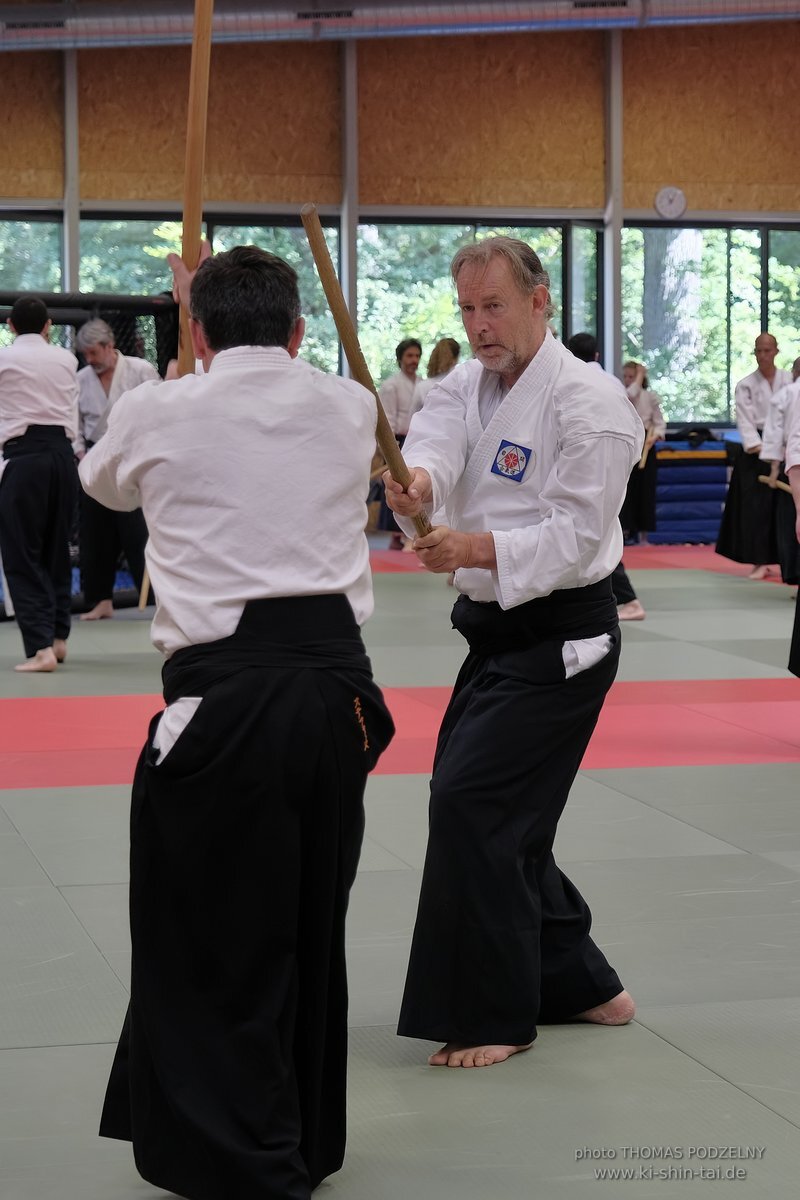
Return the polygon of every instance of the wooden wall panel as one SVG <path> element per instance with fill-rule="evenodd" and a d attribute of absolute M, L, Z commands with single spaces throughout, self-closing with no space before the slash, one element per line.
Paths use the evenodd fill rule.
<path fill-rule="evenodd" d="M 182 198 L 190 54 L 186 46 L 79 51 L 78 60 L 80 191 L 83 200 L 136 201 L 153 199 L 178 200 Z"/>
<path fill-rule="evenodd" d="M 333 42 L 317 43 L 251 44 L 225 46 L 213 49 L 209 105 L 207 171 L 209 196 L 245 202 L 339 203 L 341 199 L 341 128 L 340 47 Z"/>
<path fill-rule="evenodd" d="M 800 111 L 800 22 L 762 23 L 646 30 L 625 33 L 623 43 L 624 81 L 624 146 L 625 206 L 636 208 L 651 208 L 656 191 L 664 184 L 679 185 L 686 193 L 689 207 L 702 210 L 783 211 L 800 209 L 800 154 L 798 150 L 798 115 Z"/>
<path fill-rule="evenodd" d="M 61 199 L 64 189 L 63 120 L 63 79 L 61 54 L 57 52 L 0 53 L 0 107 L 3 129 L 0 139 L 0 195 L 15 198 Z"/>
<path fill-rule="evenodd" d="M 574 33 L 370 40 L 358 44 L 360 199 L 363 204 L 595 207 L 604 203 L 604 39 L 602 33 Z"/>
<path fill-rule="evenodd" d="M 310 199 L 323 203 L 338 203 L 341 195 L 339 48 L 331 43 L 216 45 L 212 50 L 209 92 L 205 201 L 301 204 Z M 182 199 L 190 56 L 190 48 L 155 48 L 80 52 L 79 59 L 81 198 L 112 201 Z"/>

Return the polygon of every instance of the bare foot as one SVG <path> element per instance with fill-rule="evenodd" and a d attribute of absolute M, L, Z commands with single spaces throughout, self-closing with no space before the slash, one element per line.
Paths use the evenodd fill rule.
<path fill-rule="evenodd" d="M 768 565 L 762 565 L 755 565 L 747 578 L 751 580 L 759 581 L 765 579 L 770 573 L 770 569 Z"/>
<path fill-rule="evenodd" d="M 528 1050 L 532 1044 L 520 1045 L 479 1045 L 467 1046 L 456 1043 L 447 1043 L 442 1049 L 429 1057 L 428 1064 L 434 1066 L 463 1067 L 485 1067 L 504 1061 L 513 1055 Z"/>
<path fill-rule="evenodd" d="M 617 607 L 619 621 L 632 620 L 644 620 L 646 615 L 644 608 L 638 599 L 633 600 Z"/>
<path fill-rule="evenodd" d="M 14 669 L 16 672 L 25 673 L 44 672 L 49 673 L 55 670 L 57 665 L 57 659 L 54 651 L 52 647 L 46 647 L 38 651 L 23 663 L 16 665 Z"/>
<path fill-rule="evenodd" d="M 600 1005 L 578 1014 L 575 1019 L 586 1022 L 612 1026 L 625 1025 L 631 1021 L 635 1015 L 635 1003 L 627 991 L 623 991 L 610 1000 Z"/>
<path fill-rule="evenodd" d="M 54 638 L 53 649 L 57 662 L 61 663 L 65 662 L 67 655 L 67 644 L 65 639 Z"/>
<path fill-rule="evenodd" d="M 109 599 L 102 600 L 91 610 L 81 615 L 80 621 L 90 621 L 106 619 L 111 619 L 113 616 L 113 602 Z"/>

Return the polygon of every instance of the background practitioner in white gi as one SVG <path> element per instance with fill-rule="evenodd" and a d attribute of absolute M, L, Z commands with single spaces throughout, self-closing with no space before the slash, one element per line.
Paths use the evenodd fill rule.
<path fill-rule="evenodd" d="M 359 384 L 322 373 L 296 357 L 304 332 L 295 273 L 287 263 L 254 247 L 240 247 L 201 263 L 185 296 L 186 273 L 174 255 L 195 351 L 208 373 L 140 387 L 120 398 L 110 416 L 107 433 L 80 463 L 83 486 L 102 503 L 129 510 L 142 504 L 150 532 L 146 556 L 158 603 L 151 636 L 166 658 L 163 673 L 166 710 L 154 717 L 134 780 L 131 821 L 132 998 L 107 1093 L 100 1133 L 132 1141 L 138 1170 L 151 1183 L 194 1200 L 307 1200 L 313 1187 L 342 1164 L 345 1140 L 347 990 L 344 953 L 344 915 L 361 848 L 365 778 L 394 732 L 358 631 L 374 607 L 365 528 L 369 471 L 375 443 L 375 399 Z"/>
<path fill-rule="evenodd" d="M 653 448 L 656 442 L 665 436 L 666 426 L 660 407 L 660 397 L 650 389 L 647 370 L 643 364 L 635 361 L 628 361 L 623 366 L 623 381 L 627 395 L 644 425 L 646 454 L 644 464 L 637 463 L 630 477 L 620 517 L 624 535 L 646 545 L 648 532 L 656 530 L 656 505 L 657 461 Z"/>
<path fill-rule="evenodd" d="M 646 612 L 632 584 L 621 560 L 612 573 L 612 589 L 617 605 L 618 620 L 623 621 L 637 621 L 646 619 Z M 569 339 L 567 346 L 571 353 L 597 370 L 603 371 L 608 380 L 617 386 L 619 393 L 628 399 L 628 391 L 621 381 L 615 376 L 603 368 L 599 360 L 599 352 L 596 338 L 588 332 L 579 332 Z"/>
<path fill-rule="evenodd" d="M 147 527 L 140 508 L 130 512 L 115 512 L 84 493 L 81 498 L 80 531 L 80 567 L 84 602 L 88 609 L 80 620 L 104 619 L 113 617 L 113 591 L 119 555 L 124 554 L 137 590 L 141 590 L 144 567 L 144 550 L 147 539 Z M 76 344 L 88 364 L 78 372 L 79 394 L 79 432 L 76 448 L 78 459 L 104 435 L 112 407 L 121 395 L 144 382 L 159 380 L 158 372 L 148 361 L 140 357 L 123 355 L 116 347 L 113 330 L 104 320 L 96 319 L 84 324 L 78 332 Z"/>
<path fill-rule="evenodd" d="M 792 401 L 785 414 L 785 435 L 786 439 L 785 468 L 792 491 L 796 511 L 795 534 L 798 543 L 800 543 L 800 387 L 795 391 Z M 795 615 L 788 668 L 794 674 L 800 678 L 800 590 L 799 588 L 796 603 Z"/>
<path fill-rule="evenodd" d="M 552 849 L 556 825 L 617 666 L 620 631 L 609 576 L 621 557 L 622 536 L 618 518 L 628 476 L 642 449 L 642 422 L 614 384 L 575 357 L 548 332 L 549 279 L 534 251 L 523 242 L 498 236 L 464 248 L 454 257 L 452 269 L 465 328 L 476 359 L 455 369 L 414 416 L 404 450 L 413 477 L 407 496 L 388 475 L 386 496 L 409 534 L 413 514 L 444 508 L 448 524 L 413 542 L 421 562 L 432 572 L 456 571 L 453 622 L 471 647 L 441 726 L 431 784 L 429 839 L 420 900 L 398 1033 L 446 1043 L 430 1064 L 468 1067 L 492 1065 L 531 1045 L 538 1021 L 577 1019 L 618 1026 L 633 1018 L 634 1003 L 589 935 L 591 916 L 583 898 L 555 865 Z"/>
<path fill-rule="evenodd" d="M 68 541 L 79 491 L 71 442 L 77 434 L 77 362 L 69 351 L 49 344 L 50 321 L 45 304 L 36 296 L 23 296 L 14 303 L 8 322 L 16 337 L 11 346 L 0 348 L 0 445 L 4 451 L 0 465 L 0 552 L 27 659 L 14 669 L 21 672 L 52 672 L 65 658 L 71 620 L 71 570 Z"/>
<path fill-rule="evenodd" d="M 768 475 L 770 469 L 759 458 L 762 446 L 762 433 L 773 394 L 792 381 L 791 373 L 774 366 L 779 347 L 774 336 L 764 331 L 756 338 L 754 350 L 758 368 L 739 382 L 735 390 L 735 416 L 743 450 L 734 463 L 715 552 L 736 562 L 754 564 L 749 579 L 762 580 L 769 572 L 769 565 L 778 559 L 775 531 L 775 492 L 759 484 L 759 475 Z"/>
<path fill-rule="evenodd" d="M 785 458 L 787 414 L 800 390 L 800 358 L 796 358 L 792 366 L 792 382 L 773 393 L 763 430 L 762 447 L 759 456 L 762 462 L 768 463 L 770 468 L 768 479 L 775 492 L 775 529 L 777 553 L 783 582 L 789 584 L 800 583 L 800 550 L 795 533 L 796 514 L 793 498 L 784 491 L 774 487 L 778 481 L 787 482 L 781 475 Z"/>
<path fill-rule="evenodd" d="M 379 389 L 379 396 L 387 418 L 398 443 L 402 447 L 413 413 L 422 406 L 423 393 L 420 389 L 421 382 L 417 373 L 422 351 L 420 342 L 414 338 L 405 338 L 397 345 L 395 353 L 399 370 L 382 383 Z M 392 532 L 389 548 L 399 550 L 404 549 L 404 540 L 384 499 L 378 519 L 378 528 Z"/>

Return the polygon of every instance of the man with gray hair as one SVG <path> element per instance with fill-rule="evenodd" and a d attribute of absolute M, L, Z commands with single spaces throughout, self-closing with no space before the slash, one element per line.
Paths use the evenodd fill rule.
<path fill-rule="evenodd" d="M 482 1068 L 531 1047 L 538 1021 L 584 1020 L 605 1025 L 624 1025 L 634 1016 L 634 1002 L 590 936 L 591 914 L 583 898 L 555 864 L 552 851 L 556 826 L 616 671 L 620 648 L 618 617 L 609 577 L 621 558 L 622 535 L 618 517 L 630 472 L 642 452 L 642 423 L 614 381 L 573 356 L 549 331 L 549 279 L 530 245 L 497 236 L 462 248 L 451 264 L 463 323 L 476 359 L 458 367 L 428 394 L 424 408 L 413 417 L 403 451 L 412 475 L 407 493 L 386 473 L 387 500 L 409 535 L 414 514 L 444 510 L 446 522 L 412 544 L 421 562 L 432 572 L 454 572 L 459 596 L 451 619 L 470 645 L 439 734 L 431 784 L 429 843 L 398 1033 L 445 1043 L 430 1064 Z"/>
<path fill-rule="evenodd" d="M 141 509 L 130 512 L 114 512 L 84 493 L 81 498 L 80 543 L 80 569 L 86 611 L 80 620 L 96 620 L 113 617 L 113 591 L 117 562 L 123 552 L 137 589 L 141 591 L 144 569 L 144 549 L 147 539 L 147 529 Z M 104 320 L 94 319 L 83 325 L 77 334 L 76 343 L 87 365 L 78 372 L 79 396 L 79 432 L 76 449 L 79 459 L 104 435 L 112 407 L 121 395 L 142 383 L 160 378 L 155 368 L 145 359 L 124 355 L 116 348 L 113 330 Z"/>

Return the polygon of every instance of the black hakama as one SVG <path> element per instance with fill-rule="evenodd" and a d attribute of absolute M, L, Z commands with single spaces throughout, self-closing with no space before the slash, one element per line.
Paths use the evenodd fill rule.
<path fill-rule="evenodd" d="M 67 639 L 71 625 L 71 568 L 69 542 L 78 495 L 78 478 L 72 447 L 63 427 L 33 425 L 22 435 L 5 443 L 2 454 L 8 461 L 0 483 L 0 551 L 5 575 L 27 657 L 32 657 L 40 650 L 52 646 L 54 639 Z"/>
<path fill-rule="evenodd" d="M 341 1166 L 344 1151 L 347 993 L 344 950 L 344 916 L 360 853 L 364 822 L 363 795 L 366 777 L 394 733 L 348 602 L 339 595 L 250 602 L 233 637 L 179 651 L 164 664 L 165 700 L 202 696 L 198 710 L 160 763 L 151 743 L 160 717 L 154 717 L 137 769 L 132 795 L 130 916 L 133 954 L 130 1007 L 109 1082 L 100 1133 L 132 1141 L 137 1168 L 147 1181 L 192 1200 L 306 1200 L 312 1188 Z"/>
<path fill-rule="evenodd" d="M 800 589 L 797 595 L 793 628 L 788 666 L 788 670 L 799 678 L 800 676 Z"/>
<path fill-rule="evenodd" d="M 775 532 L 775 490 L 759 482 L 760 476 L 769 474 L 770 464 L 759 459 L 758 455 L 741 451 L 735 459 L 716 545 L 716 552 L 730 560 L 745 564 L 770 564 L 779 561 Z"/>
<path fill-rule="evenodd" d="M 775 493 L 775 522 L 778 562 L 780 566 L 782 582 L 794 585 L 800 583 L 800 543 L 798 543 L 796 531 L 797 512 L 793 496 L 777 488 Z M 789 483 L 786 475 L 782 472 L 779 478 L 783 483 Z"/>
<path fill-rule="evenodd" d="M 496 604 L 477 604 L 462 595 L 453 611 L 453 623 L 471 645 L 440 730 L 431 785 L 429 840 L 409 968 L 398 1031 L 402 1035 L 443 1042 L 523 1045 L 535 1039 L 537 1021 L 562 1021 L 612 998 L 622 990 L 620 979 L 590 938 L 591 913 L 578 891 L 556 866 L 552 851 L 557 823 L 617 669 L 620 642 L 615 603 L 608 580 L 585 588 L 565 591 L 504 611 Z M 613 648 L 598 664 L 567 680 L 562 655 L 563 640 L 590 637 L 608 632 Z"/>
<path fill-rule="evenodd" d="M 91 610 L 99 601 L 112 599 L 119 556 L 123 554 L 137 591 L 141 593 L 145 563 L 145 548 L 149 534 L 141 508 L 126 512 L 111 510 L 84 492 L 81 496 L 80 513 L 80 567 L 82 588 L 85 605 Z"/>
<path fill-rule="evenodd" d="M 629 478 L 625 498 L 620 514 L 620 522 L 627 538 L 641 532 L 656 531 L 656 507 L 657 463 L 656 450 L 654 445 L 650 450 L 643 468 L 636 464 Z"/>
<path fill-rule="evenodd" d="M 611 585 L 615 601 L 618 606 L 632 602 L 638 598 L 625 569 L 622 560 L 611 574 Z"/>

